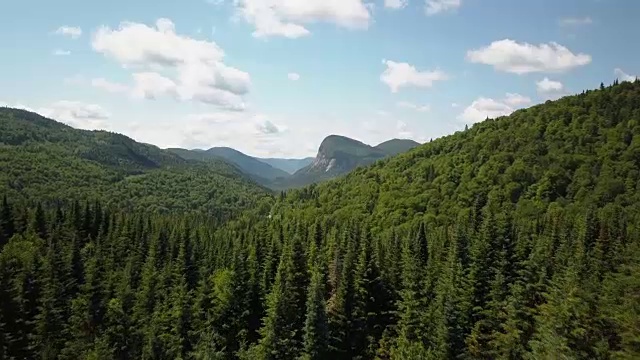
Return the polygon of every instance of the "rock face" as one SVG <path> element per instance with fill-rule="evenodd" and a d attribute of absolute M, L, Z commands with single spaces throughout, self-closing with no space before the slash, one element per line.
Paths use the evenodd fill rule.
<path fill-rule="evenodd" d="M 404 152 L 420 144 L 411 140 L 407 140 L 393 139 L 374 147 L 353 139 L 342 136 L 332 135 L 324 139 L 320 146 L 316 157 L 311 164 L 299 170 L 287 179 L 288 187 L 297 187 L 333 178 L 347 173 L 360 166 L 365 166 L 383 158 Z"/>
<path fill-rule="evenodd" d="M 356 167 L 369 164 L 386 156 L 383 151 L 353 139 L 336 135 L 331 135 L 325 139 L 320 146 L 318 153 L 314 161 L 308 166 L 298 171 L 294 176 L 300 174 L 315 174 L 338 175 L 352 170 Z"/>

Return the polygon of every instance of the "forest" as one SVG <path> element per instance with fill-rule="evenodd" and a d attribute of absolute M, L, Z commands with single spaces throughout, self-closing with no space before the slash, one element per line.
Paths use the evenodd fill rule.
<path fill-rule="evenodd" d="M 86 192 L 74 199 L 72 186 L 57 199 L 45 188 L 0 187 L 5 193 L 0 208 L 0 359 L 561 359 L 638 359 L 640 354 L 640 81 L 617 83 L 538 105 L 429 142 L 401 155 L 384 159 L 332 181 L 272 195 L 252 185 L 234 186 L 234 197 L 218 203 L 237 209 L 221 219 L 215 207 L 187 209 L 182 201 L 171 207 L 175 194 L 154 190 L 167 209 L 142 206 L 124 206 L 108 196 L 116 181 L 99 192 Z M 86 181 L 77 186 L 90 190 L 93 183 Z M 85 165 L 106 165 L 82 158 Z M 224 192 L 225 182 L 219 182 L 216 192 Z M 70 159 L 71 153 L 64 149 L 59 156 Z"/>

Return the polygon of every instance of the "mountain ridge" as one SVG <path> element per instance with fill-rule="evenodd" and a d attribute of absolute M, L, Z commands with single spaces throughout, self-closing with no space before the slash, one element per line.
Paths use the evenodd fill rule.
<path fill-rule="evenodd" d="M 339 135 L 329 135 L 322 141 L 317 154 L 313 162 L 307 166 L 294 173 L 288 180 L 289 187 L 298 187 L 334 178 L 345 174 L 359 167 L 370 165 L 377 161 L 409 150 L 421 144 L 411 140 L 399 139 L 392 139 L 384 142 L 376 146 L 372 146 L 351 138 Z"/>
<path fill-rule="evenodd" d="M 121 134 L 104 131 L 93 131 L 77 129 L 35 113 L 20 109 L 0 108 L 0 168 L 12 170 L 0 172 L 0 191 L 26 200 L 37 197 L 51 200 L 68 198 L 91 199 L 106 199 L 107 203 L 133 209 L 153 209 L 164 212 L 201 210 L 209 212 L 220 218 L 226 218 L 240 208 L 254 204 L 267 190 L 246 176 L 235 167 L 221 160 L 215 160 L 208 163 L 187 160 L 155 146 L 138 142 Z M 227 194 L 221 192 L 226 188 Z"/>

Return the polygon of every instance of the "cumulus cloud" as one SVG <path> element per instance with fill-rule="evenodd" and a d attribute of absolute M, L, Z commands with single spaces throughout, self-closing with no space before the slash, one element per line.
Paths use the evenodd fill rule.
<path fill-rule="evenodd" d="M 75 101 L 62 100 L 41 108 L 35 109 L 36 112 L 42 115 L 65 123 L 76 128 L 91 130 L 98 129 L 106 129 L 109 127 L 105 120 L 109 119 L 112 115 L 99 105 Z"/>
<path fill-rule="evenodd" d="M 588 65 L 592 59 L 590 55 L 582 53 L 575 54 L 565 47 L 557 43 L 553 42 L 546 44 L 535 45 L 527 43 L 519 43 L 509 39 L 496 41 L 485 47 L 467 52 L 467 60 L 473 63 L 479 63 L 493 66 L 496 70 L 518 74 L 523 74 L 539 72 L 564 72 L 580 66 Z"/>
<path fill-rule="evenodd" d="M 427 15 L 434 15 L 439 13 L 448 11 L 452 11 L 460 7 L 463 1 L 460 0 L 426 0 L 425 6 L 425 10 Z"/>
<path fill-rule="evenodd" d="M 548 100 L 555 100 L 560 98 L 563 96 L 568 95 L 568 93 L 565 89 L 564 85 L 558 81 L 551 80 L 547 77 L 537 82 L 536 81 L 537 92 L 543 99 Z"/>
<path fill-rule="evenodd" d="M 480 97 L 474 101 L 459 115 L 459 119 L 466 123 L 471 124 L 483 121 L 488 118 L 495 118 L 508 115 L 512 113 L 523 105 L 530 103 L 530 99 L 519 94 L 507 93 L 505 98 L 496 100 L 491 98 Z"/>
<path fill-rule="evenodd" d="M 292 81 L 298 81 L 300 79 L 300 75 L 296 73 L 289 73 L 288 75 L 288 79 Z"/>
<path fill-rule="evenodd" d="M 199 40 L 177 34 L 174 23 L 168 19 L 158 19 L 154 27 L 139 23 L 123 22 L 117 30 L 102 26 L 93 37 L 92 44 L 94 50 L 116 61 L 125 67 L 137 70 L 132 74 L 133 82 L 131 93 L 134 97 L 149 99 L 154 99 L 162 95 L 168 95 L 182 101 L 195 101 L 226 108 L 237 110 L 246 108 L 242 97 L 250 91 L 251 79 L 248 73 L 222 63 L 226 53 L 214 42 Z"/>
<path fill-rule="evenodd" d="M 395 9 L 400 9 L 406 7 L 408 3 L 408 0 L 386 0 L 384 1 L 384 5 L 386 8 Z"/>
<path fill-rule="evenodd" d="M 559 25 L 565 27 L 578 26 L 589 25 L 593 23 L 592 19 L 589 17 L 566 17 L 568 18 L 563 18 L 559 20 Z"/>
<path fill-rule="evenodd" d="M 424 88 L 433 86 L 435 82 L 448 79 L 448 75 L 439 70 L 429 71 L 420 71 L 416 69 L 416 67 L 407 63 L 401 63 L 388 60 L 383 60 L 383 64 L 387 67 L 380 77 L 380 80 L 390 88 L 391 92 L 396 93 L 403 87 L 420 87 Z"/>
<path fill-rule="evenodd" d="M 91 80 L 91 86 L 98 88 L 111 93 L 124 93 L 128 91 L 129 87 L 123 84 L 112 82 L 107 80 L 103 78 L 95 78 Z"/>
<path fill-rule="evenodd" d="M 209 148 L 215 146 L 229 146 L 252 155 L 265 155 L 278 154 L 282 147 L 292 143 L 299 146 L 298 139 L 290 141 L 282 141 L 282 136 L 288 131 L 286 126 L 263 114 L 258 113 L 223 111 L 216 112 L 192 114 L 185 117 L 178 122 L 174 121 L 159 125 L 153 130 L 142 128 L 132 130 L 133 135 L 149 142 L 162 144 L 166 146 L 176 146 L 188 148 Z"/>
<path fill-rule="evenodd" d="M 134 86 L 132 90 L 132 94 L 135 98 L 156 100 L 159 97 L 164 95 L 177 96 L 177 85 L 170 79 L 154 72 L 142 72 L 133 74 Z"/>
<path fill-rule="evenodd" d="M 244 20 L 255 27 L 254 37 L 282 36 L 289 38 L 297 38 L 311 34 L 305 25 L 316 22 L 329 22 L 341 27 L 352 29 L 362 29 L 367 28 L 371 20 L 371 5 L 366 3 L 362 0 L 307 0 L 303 1 L 289 0 L 233 0 L 236 11 L 236 16 Z"/>
<path fill-rule="evenodd" d="M 512 106 L 518 106 L 525 105 L 531 103 L 531 99 L 528 97 L 515 93 L 507 93 L 504 100 L 505 103 Z"/>
<path fill-rule="evenodd" d="M 61 35 L 69 37 L 73 39 L 78 39 L 82 34 L 82 30 L 80 27 L 64 26 L 60 26 L 55 32 L 55 34 Z"/>
<path fill-rule="evenodd" d="M 280 128 L 272 122 L 268 120 L 264 120 L 256 124 L 256 127 L 261 134 L 277 134 L 279 133 L 283 130 Z"/>
<path fill-rule="evenodd" d="M 564 85 L 560 82 L 551 80 L 547 77 L 545 77 L 545 78 L 537 82 L 536 81 L 537 91 L 540 93 L 546 93 L 559 92 L 563 90 L 564 89 Z"/>
<path fill-rule="evenodd" d="M 46 117 L 59 121 L 76 128 L 89 130 L 104 129 L 109 129 L 110 125 L 106 122 L 112 115 L 99 105 L 76 101 L 62 100 L 57 101 L 45 106 L 38 107 L 30 106 L 19 103 L 9 103 L 0 101 L 0 107 L 9 107 L 34 112 Z"/>
<path fill-rule="evenodd" d="M 621 69 L 619 68 L 614 69 L 614 71 L 615 77 L 617 77 L 619 81 L 626 82 L 633 82 L 636 80 L 636 76 L 630 75 L 626 73 Z"/>
<path fill-rule="evenodd" d="M 67 50 L 59 49 L 57 49 L 53 51 L 53 55 L 58 56 L 67 56 L 71 54 L 71 52 Z"/>
<path fill-rule="evenodd" d="M 413 110 L 419 112 L 427 112 L 431 110 L 431 109 L 430 105 L 419 105 L 409 102 L 403 101 L 401 101 L 396 103 L 397 106 L 401 108 Z"/>

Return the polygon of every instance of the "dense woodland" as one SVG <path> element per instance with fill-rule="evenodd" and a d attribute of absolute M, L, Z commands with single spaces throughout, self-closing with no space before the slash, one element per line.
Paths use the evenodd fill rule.
<path fill-rule="evenodd" d="M 205 212 L 220 219 L 228 219 L 245 207 L 259 206 L 261 198 L 266 194 L 266 190 L 243 176 L 237 168 L 225 162 L 213 159 L 205 163 L 188 161 L 172 153 L 147 144 L 138 143 L 126 136 L 104 131 L 87 131 L 75 129 L 37 114 L 17 109 L 0 108 L 0 192 L 17 200 L 35 199 L 51 203 L 73 200 L 98 200 L 121 209 L 161 212 Z"/>
<path fill-rule="evenodd" d="M 519 111 L 510 116 L 487 121 L 330 182 L 272 196 L 259 192 L 243 195 L 260 206 L 238 205 L 243 211 L 224 221 L 206 210 L 185 212 L 181 207 L 160 211 L 141 207 L 126 208 L 104 197 L 74 199 L 70 191 L 57 201 L 49 193 L 10 188 L 0 207 L 0 358 L 93 359 L 638 359 L 640 350 L 640 82 L 618 84 Z"/>

